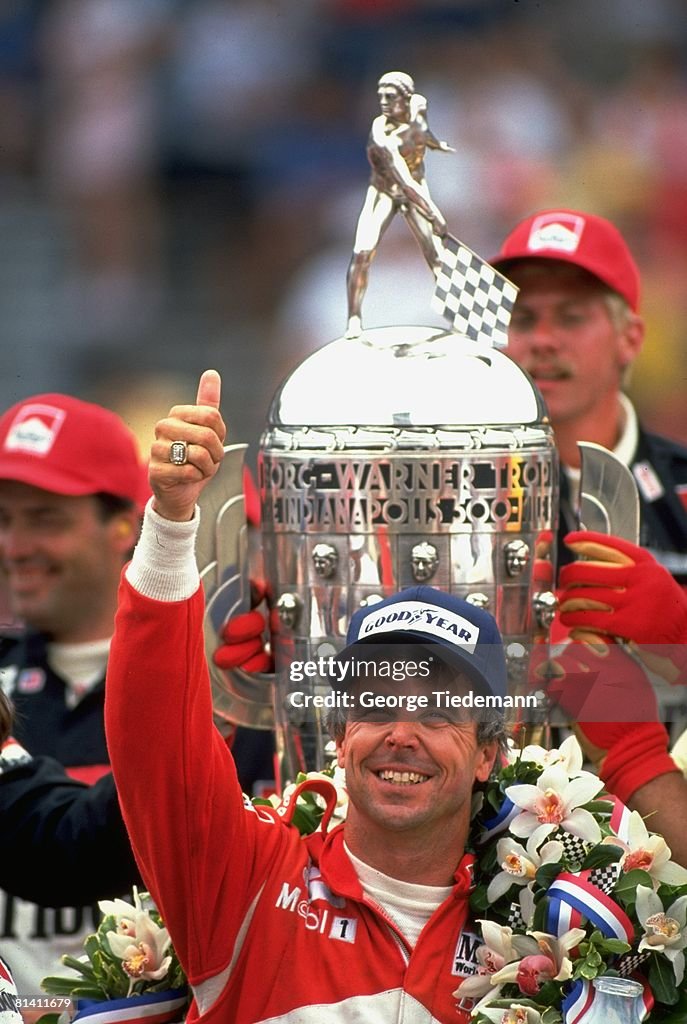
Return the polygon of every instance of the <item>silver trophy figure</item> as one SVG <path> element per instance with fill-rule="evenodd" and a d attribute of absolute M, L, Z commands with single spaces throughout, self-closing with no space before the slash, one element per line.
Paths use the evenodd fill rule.
<path fill-rule="evenodd" d="M 349 303 L 346 333 L 308 356 L 287 378 L 274 396 L 258 457 L 264 572 L 279 634 L 274 645 L 277 674 L 251 680 L 241 673 L 213 673 L 227 719 L 235 699 L 243 724 L 274 725 L 281 782 L 326 764 L 327 736 L 319 706 L 294 708 L 288 694 L 298 690 L 325 697 L 331 691 L 324 673 L 292 682 L 294 662 L 319 662 L 342 647 L 352 612 L 406 587 L 425 584 L 452 592 L 489 609 L 497 619 L 506 643 L 513 685 L 522 686 L 531 641 L 546 637 L 554 595 L 540 588 L 535 564 L 546 557 L 557 522 L 557 455 L 545 407 L 529 377 L 501 351 L 517 289 L 448 231 L 427 190 L 421 161 L 426 146 L 448 150 L 427 129 L 425 101 L 416 95 L 411 78 L 394 72 L 379 79 L 381 117 L 374 122 L 369 152 L 374 172 L 358 225 L 348 280 Z M 432 305 L 446 316 L 448 329 L 404 325 L 361 329 L 361 307 L 373 252 L 392 215 L 403 212 L 436 276 Z M 215 645 L 221 600 L 215 596 L 208 637 Z M 225 539 L 234 566 L 244 562 Z M 224 573 L 211 574 L 221 590 Z M 253 686 L 253 714 L 248 695 Z"/>
<path fill-rule="evenodd" d="M 359 220 L 347 276 L 348 308 L 348 337 L 355 337 L 362 329 L 361 306 L 367 286 L 369 267 L 378 244 L 396 213 L 401 212 L 418 242 L 425 260 L 434 273 L 438 271 L 442 254 L 441 240 L 447 233 L 446 221 L 431 198 L 425 178 L 424 155 L 427 148 L 453 153 L 447 143 L 437 139 L 428 127 L 426 98 L 415 92 L 414 79 L 402 72 L 395 71 L 384 74 L 378 81 L 378 94 L 381 113 L 373 121 L 367 147 L 367 153 L 371 168 L 371 178 Z"/>

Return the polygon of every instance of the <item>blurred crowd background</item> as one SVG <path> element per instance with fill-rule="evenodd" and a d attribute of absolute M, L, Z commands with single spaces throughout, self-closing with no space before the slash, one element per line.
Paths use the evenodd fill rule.
<path fill-rule="evenodd" d="M 429 125 L 457 151 L 427 155 L 429 185 L 454 234 L 488 259 L 516 220 L 540 206 L 574 206 L 607 215 L 624 231 L 641 266 L 648 342 L 633 376 L 632 391 L 646 424 L 687 442 L 687 4 L 680 0 L 171 0 L 5 0 L 0 6 L 0 407 L 41 390 L 64 390 L 108 405 L 123 414 L 146 444 L 152 423 L 173 401 L 193 399 L 197 373 L 215 365 L 225 377 L 223 409 L 234 440 L 248 440 L 253 458 L 272 395 L 281 380 L 306 354 L 342 333 L 345 326 L 345 272 L 368 174 L 364 143 L 377 107 L 376 80 L 385 70 L 407 70 L 429 102 Z M 432 279 L 403 221 L 397 219 L 380 247 L 363 312 L 366 324 L 438 322 L 430 310 Z"/>

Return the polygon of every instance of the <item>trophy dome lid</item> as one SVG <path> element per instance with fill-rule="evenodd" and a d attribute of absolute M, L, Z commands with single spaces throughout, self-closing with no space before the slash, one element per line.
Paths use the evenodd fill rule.
<path fill-rule="evenodd" d="M 307 357 L 289 376 L 275 394 L 269 416 L 270 426 L 297 427 L 355 426 L 420 427 L 451 425 L 526 425 L 547 422 L 544 402 L 528 375 L 504 353 L 440 328 L 413 326 L 367 329 L 358 338 L 338 338 Z"/>

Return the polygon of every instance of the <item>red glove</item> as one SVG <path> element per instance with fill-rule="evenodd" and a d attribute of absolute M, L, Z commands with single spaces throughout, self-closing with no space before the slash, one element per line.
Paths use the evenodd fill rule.
<path fill-rule="evenodd" d="M 660 722 L 646 722 L 635 726 L 627 736 L 619 739 L 611 746 L 601 764 L 599 773 L 608 790 L 619 798 L 623 803 L 628 804 L 633 794 L 640 788 L 655 778 L 673 772 L 679 772 L 679 768 L 668 753 L 669 737 L 665 728 Z"/>
<path fill-rule="evenodd" d="M 214 652 L 213 659 L 218 668 L 233 669 L 239 668 L 250 673 L 269 673 L 274 671 L 274 662 L 271 654 L 266 648 L 266 633 L 267 625 L 265 616 L 257 607 L 248 612 L 237 615 L 228 620 L 221 633 L 224 643 Z M 254 596 L 260 601 L 264 595 L 264 589 L 258 589 L 253 585 Z"/>
<path fill-rule="evenodd" d="M 599 639 L 595 642 L 569 641 L 544 660 L 540 654 L 533 678 L 541 685 L 545 683 L 547 695 L 552 702 L 563 709 L 570 719 L 585 723 L 590 737 L 597 726 L 602 729 L 604 738 L 608 738 L 611 724 L 618 725 L 618 736 L 634 724 L 658 720 L 657 702 L 650 682 L 643 669 L 620 645 Z M 603 743 L 594 744 L 606 751 L 609 747 Z"/>
<path fill-rule="evenodd" d="M 648 666 L 672 683 L 679 682 L 687 662 L 687 595 L 666 569 L 647 551 L 619 538 L 587 531 L 578 531 L 566 535 L 565 544 L 582 559 L 562 567 L 559 580 L 560 621 L 569 629 L 621 638 L 634 644 L 639 655 Z"/>
<path fill-rule="evenodd" d="M 598 765 L 600 775 L 609 790 L 626 803 L 637 789 L 658 776 L 679 770 L 668 754 L 669 737 L 666 729 L 658 720 L 658 710 L 653 688 L 642 667 L 618 643 L 592 643 L 572 641 L 546 665 L 539 665 L 537 675 L 543 676 L 547 669 L 550 679 L 546 694 L 574 720 L 573 728 L 587 756 Z"/>

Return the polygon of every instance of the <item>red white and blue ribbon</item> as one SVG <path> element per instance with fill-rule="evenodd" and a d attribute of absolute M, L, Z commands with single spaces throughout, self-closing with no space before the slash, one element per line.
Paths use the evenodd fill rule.
<path fill-rule="evenodd" d="M 546 929 L 548 933 L 559 937 L 570 930 L 581 926 L 582 918 L 582 914 L 578 909 L 563 901 L 562 899 L 554 898 L 549 901 L 547 912 L 547 918 Z"/>
<path fill-rule="evenodd" d="M 614 900 L 588 881 L 589 871 L 577 873 L 561 873 L 550 886 L 547 894 L 549 898 L 549 912 L 552 921 L 560 917 L 560 909 L 554 905 L 558 902 L 577 911 L 602 932 L 605 937 L 612 937 L 631 943 L 634 937 L 634 930 L 631 920 Z M 550 927 L 551 933 L 559 935 L 563 933 Z"/>
<path fill-rule="evenodd" d="M 610 825 L 616 836 L 623 842 L 629 842 L 629 825 L 631 813 L 630 809 L 616 797 L 612 797 L 613 807 L 610 820 Z"/>
<path fill-rule="evenodd" d="M 83 1021 L 89 1024 L 162 1024 L 170 1024 L 183 1018 L 189 995 L 185 989 L 177 989 L 142 994 L 125 998 L 110 1000 L 101 1000 L 79 999 L 77 1003 L 77 1012 L 72 1021 Z"/>
<path fill-rule="evenodd" d="M 573 985 L 572 990 L 563 998 L 562 1005 L 564 1024 L 582 1024 L 588 1017 L 593 1004 L 596 991 L 592 985 L 586 980 L 578 980 Z"/>
<path fill-rule="evenodd" d="M 593 1019 L 592 1012 L 597 996 L 597 992 L 593 984 L 585 980 L 577 980 L 573 985 L 570 991 L 562 1000 L 563 1020 L 564 1024 L 583 1024 Z M 653 1008 L 654 998 L 650 987 L 644 978 L 638 977 L 636 979 L 643 987 L 640 1010 L 636 1020 L 644 1021 Z"/>
<path fill-rule="evenodd" d="M 486 842 L 494 836 L 506 830 L 515 817 L 521 812 L 521 808 L 517 806 L 508 798 L 505 796 L 500 809 L 496 815 L 484 821 L 482 830 L 479 837 L 479 843 L 482 844 Z"/>

